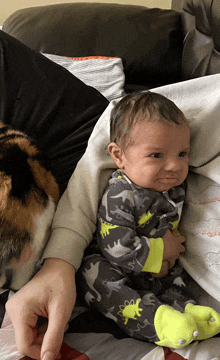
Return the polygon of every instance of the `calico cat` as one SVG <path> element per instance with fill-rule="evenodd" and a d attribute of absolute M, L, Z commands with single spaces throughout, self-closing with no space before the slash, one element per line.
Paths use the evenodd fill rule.
<path fill-rule="evenodd" d="M 14 130 L 0 122 L 0 289 L 8 289 L 17 290 L 26 284 L 39 268 L 39 263 L 50 233 L 50 229 L 55 211 L 56 205 L 59 199 L 59 188 L 55 179 L 50 170 L 47 158 L 37 147 L 34 141 L 25 134 L 20 131 Z"/>

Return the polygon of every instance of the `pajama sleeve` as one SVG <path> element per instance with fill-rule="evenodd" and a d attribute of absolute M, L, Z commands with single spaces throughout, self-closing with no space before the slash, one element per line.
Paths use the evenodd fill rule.
<path fill-rule="evenodd" d="M 162 265 L 164 245 L 162 237 L 154 238 L 143 236 L 138 236 L 137 231 L 137 224 L 134 213 L 135 203 L 135 197 L 133 191 L 132 192 L 129 185 L 122 181 L 116 186 L 110 186 L 105 192 L 102 199 L 98 215 L 98 225 L 97 238 L 100 249 L 104 256 L 112 263 L 119 266 L 127 271 L 141 272 L 142 271 L 159 273 Z M 109 181 L 113 182 L 118 180 L 112 179 Z"/>

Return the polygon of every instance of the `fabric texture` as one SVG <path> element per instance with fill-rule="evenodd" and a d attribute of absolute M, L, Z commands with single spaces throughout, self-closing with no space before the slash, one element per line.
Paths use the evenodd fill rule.
<path fill-rule="evenodd" d="M 183 51 L 182 64 L 183 79 L 189 79 L 208 75 L 220 73 L 220 39 L 219 35 L 220 31 L 220 4 L 218 0 L 199 0 L 201 1 L 193 0 L 185 0 L 183 3 L 182 19 L 184 35 L 185 35 Z"/>
<path fill-rule="evenodd" d="M 192 332 L 187 329 L 190 323 L 194 323 L 194 332 L 197 328 L 194 320 L 190 317 L 190 321 L 184 316 L 177 316 L 184 311 L 186 304 L 190 302 L 196 304 L 189 291 L 187 284 L 187 275 L 182 268 L 177 266 L 170 270 L 169 274 L 165 277 L 160 279 L 153 279 L 148 272 L 139 274 L 132 272 L 130 274 L 118 266 L 111 263 L 101 255 L 97 253 L 84 258 L 82 265 L 77 273 L 76 280 L 79 298 L 82 304 L 97 310 L 106 317 L 112 319 L 127 334 L 133 338 L 139 339 L 144 341 L 157 342 L 163 339 L 160 337 L 161 329 L 165 323 L 160 321 L 161 316 L 159 314 L 155 323 L 155 317 L 164 303 L 167 310 L 169 319 L 169 308 L 175 309 L 172 324 L 176 325 L 175 333 L 178 340 L 187 336 L 189 344 L 193 339 Z M 167 346 L 178 347 L 178 343 L 173 341 L 174 335 L 172 339 L 171 331 L 167 329 L 167 332 L 163 330 L 166 340 L 161 344 Z M 155 331 L 155 325 L 159 328 L 160 332 Z M 186 326 L 184 330 L 183 326 L 183 321 Z"/>
<path fill-rule="evenodd" d="M 18 10 L 3 23 L 3 30 L 37 51 L 44 53 L 73 57 L 96 56 L 112 56 L 121 58 L 124 66 L 126 84 L 140 84 L 151 87 L 181 81 L 181 63 L 183 43 L 183 36 L 181 26 L 181 14 L 172 10 L 164 10 L 157 8 L 148 8 L 143 6 L 99 3 L 67 3 L 41 6 Z M 33 27 L 35 31 L 30 31 Z"/>
<path fill-rule="evenodd" d="M 171 7 L 173 10 L 181 12 L 182 8 L 182 6 L 183 0 L 171 0 Z"/>
<path fill-rule="evenodd" d="M 130 271 L 138 273 L 143 271 L 159 273 L 162 265 L 163 255 L 163 246 L 160 240 L 168 230 L 172 231 L 173 229 L 178 227 L 178 225 L 182 211 L 183 202 L 185 197 L 185 184 L 161 193 L 135 185 L 121 170 L 113 172 L 101 200 L 98 212 L 97 241 L 102 254 L 107 258 L 109 262 L 122 268 L 125 272 Z M 155 257 L 153 263 L 148 261 L 151 253 L 151 246 L 154 241 L 157 243 L 157 252 L 154 252 Z"/>
<path fill-rule="evenodd" d="M 86 84 L 95 88 L 104 96 L 110 101 L 117 98 L 121 97 L 125 95 L 124 86 L 125 82 L 125 78 L 122 61 L 120 58 L 89 57 L 81 58 L 69 58 L 55 55 L 51 54 L 42 54 L 49 59 L 62 66 Z"/>
<path fill-rule="evenodd" d="M 97 254 L 86 256 L 77 274 L 77 286 L 79 298 L 83 300 L 83 304 L 94 307 L 104 315 L 112 319 L 127 333 L 132 337 L 146 341 L 157 342 L 161 339 L 156 332 L 154 326 L 155 315 L 163 302 L 183 312 L 187 302 L 194 302 L 191 295 L 187 289 L 187 277 L 182 268 L 176 267 L 172 269 L 166 277 L 159 279 L 153 278 L 149 272 L 160 272 L 163 256 L 163 249 L 157 249 L 153 263 L 146 266 L 152 250 L 149 239 L 158 244 L 158 236 L 162 237 L 168 229 L 171 231 L 178 226 L 185 194 L 185 184 L 161 193 L 135 185 L 119 168 L 112 174 L 101 200 L 98 212 L 98 218 L 97 233 L 91 247 L 91 252 L 95 252 L 95 244 L 97 239 Z M 183 329 L 183 318 L 172 321 L 177 326 L 182 323 L 180 331 L 176 333 L 176 337 L 182 338 L 188 331 Z M 188 332 L 188 342 L 192 341 L 192 332 Z M 86 253 L 91 253 L 89 248 Z M 161 324 L 159 319 L 156 324 Z"/>
<path fill-rule="evenodd" d="M 64 359 L 87 360 L 94 360 L 101 359 L 112 360 L 113 357 L 116 360 L 195 360 L 220 359 L 219 338 L 214 338 L 200 342 L 195 342 L 182 349 L 170 349 L 166 347 L 161 347 L 151 343 L 140 341 L 136 339 L 118 337 L 111 334 L 113 327 L 111 319 L 105 319 L 105 323 L 97 312 L 86 311 L 72 320 L 69 325 L 69 329 L 64 338 L 64 342 L 61 349 Z M 15 346 L 14 330 L 9 317 L 5 314 L 3 323 L 0 329 L 0 346 L 1 360 L 31 360 L 19 354 Z M 0 304 L 3 305 L 8 297 L 13 295 L 13 292 L 0 294 Z M 115 330 L 113 334 L 119 334 Z M 74 312 L 77 312 L 77 308 L 75 308 Z"/>
<path fill-rule="evenodd" d="M 96 122 L 108 104 L 108 101 L 96 90 L 86 85 L 65 69 L 59 66 L 35 51 L 30 49 L 15 39 L 4 32 L 0 30 L 0 47 L 1 55 L 0 62 L 1 70 L 0 93 L 0 99 L 1 121 L 9 125 L 26 133 L 33 138 L 50 159 L 51 163 L 52 172 L 59 184 L 61 193 L 63 192 L 76 165 L 86 149 L 88 139 Z"/>

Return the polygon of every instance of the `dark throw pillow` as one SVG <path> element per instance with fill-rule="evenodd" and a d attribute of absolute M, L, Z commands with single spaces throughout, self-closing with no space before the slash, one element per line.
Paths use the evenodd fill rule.
<path fill-rule="evenodd" d="M 0 84 L 0 105 L 1 121 L 12 126 L 14 128 L 25 132 L 37 141 L 38 144 L 47 155 L 51 161 L 52 171 L 59 184 L 61 195 L 65 189 L 69 179 L 74 170 L 77 163 L 83 154 L 86 148 L 88 139 L 97 120 L 108 105 L 108 101 L 96 90 L 86 85 L 62 67 L 54 63 L 2 31 L 0 31 L 0 46 L 1 54 L 0 63 L 1 67 Z"/>

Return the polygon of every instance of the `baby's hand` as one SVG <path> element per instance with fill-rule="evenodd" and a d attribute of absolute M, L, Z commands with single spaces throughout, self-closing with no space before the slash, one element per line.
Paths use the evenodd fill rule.
<path fill-rule="evenodd" d="M 168 261 L 169 260 L 163 260 L 161 269 L 159 273 L 155 273 L 151 272 L 152 277 L 155 278 L 161 278 L 167 276 L 169 269 L 174 266 L 171 266 Z"/>
<path fill-rule="evenodd" d="M 179 257 L 180 253 L 185 251 L 185 247 L 181 244 L 185 241 L 185 237 L 180 235 L 177 229 L 175 229 L 171 232 L 169 229 L 163 237 L 164 245 L 164 249 L 162 266 L 160 272 L 158 273 L 151 273 L 152 277 L 156 278 L 160 278 L 166 276 L 167 276 L 169 270 L 174 266 L 176 261 Z"/>
<path fill-rule="evenodd" d="M 174 265 L 175 261 L 179 258 L 180 253 L 184 252 L 185 251 L 185 247 L 181 244 L 184 242 L 185 242 L 185 237 L 180 235 L 178 236 L 174 235 L 170 230 L 168 230 L 163 237 L 164 247 L 163 260 L 168 260 L 170 263 L 169 269 L 170 268 Z"/>

